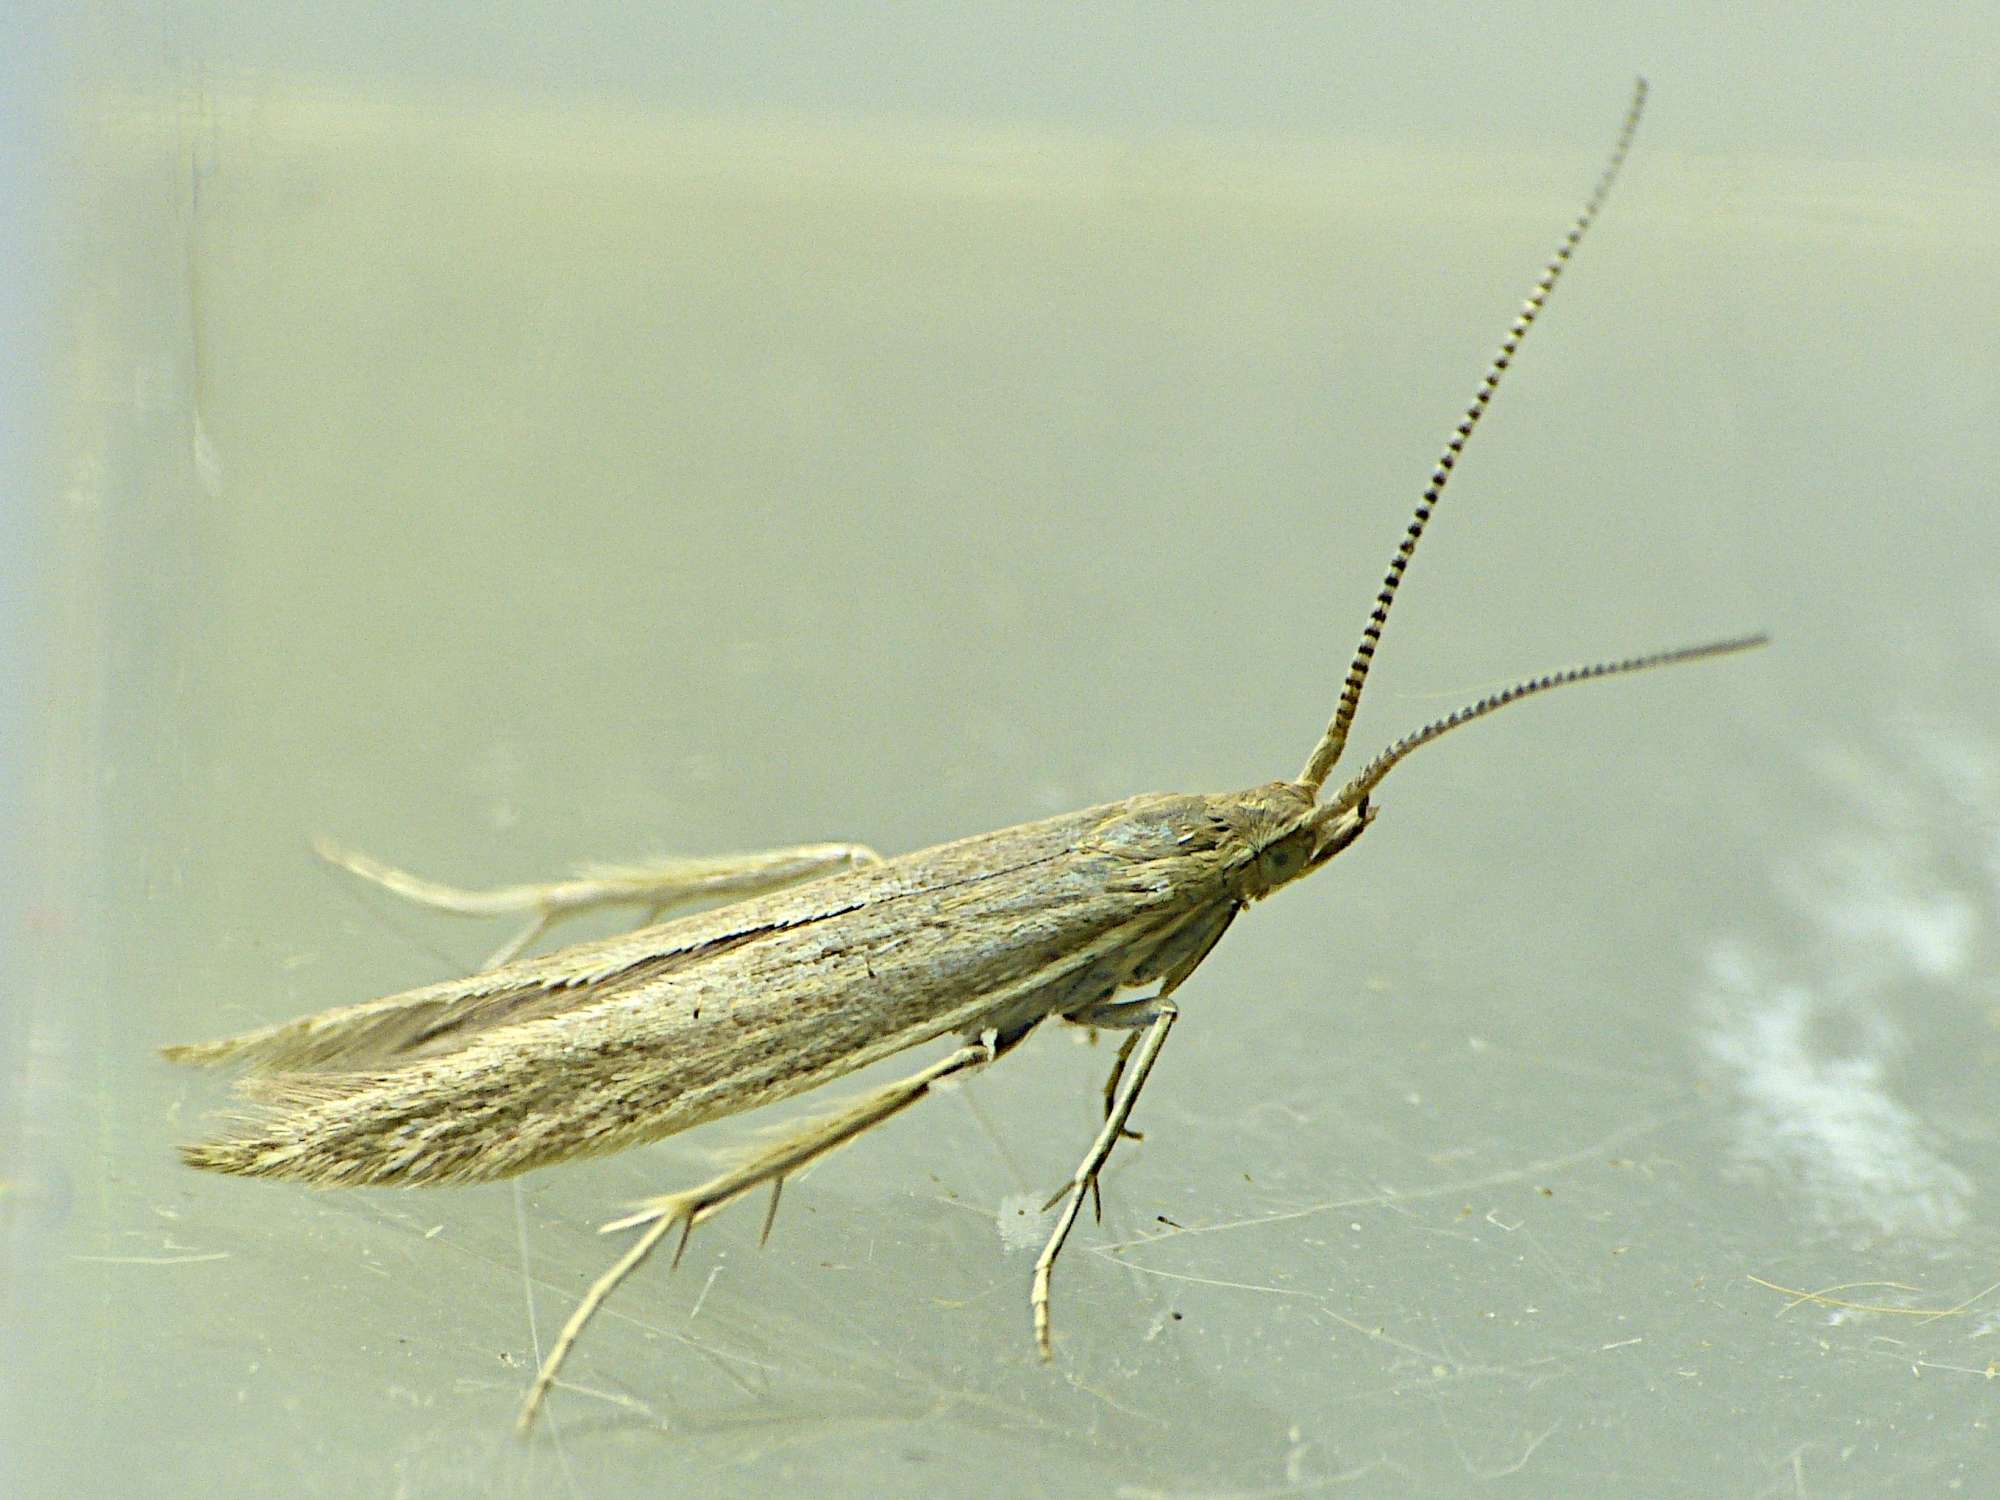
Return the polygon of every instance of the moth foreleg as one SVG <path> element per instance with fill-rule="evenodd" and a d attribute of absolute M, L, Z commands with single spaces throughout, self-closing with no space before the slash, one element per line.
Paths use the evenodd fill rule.
<path fill-rule="evenodd" d="M 1159 987 L 1153 1000 L 1164 1000 L 1203 962 L 1243 908 L 1240 902 L 1214 906 L 1175 927 L 1161 946 L 1149 955 L 1142 973 L 1159 978 Z M 1151 1016 L 1150 1001 L 1107 1001 L 1066 1014 L 1063 1018 L 1073 1024 L 1127 1030 L 1102 1090 L 1104 1118 L 1111 1116 L 1123 1074 Z M 1143 1140 L 1143 1133 L 1125 1128 L 1123 1139 Z"/>
<path fill-rule="evenodd" d="M 1131 1055 L 1144 1033 L 1134 1031 L 1126 1035 L 1117 1052 L 1102 1091 L 1103 1115 L 1107 1120 L 1112 1113 L 1117 1095 L 1118 1088 Z M 1136 1141 L 1144 1140 L 1144 1133 L 1127 1128 L 1123 1133 L 1123 1138 Z"/>
<path fill-rule="evenodd" d="M 1143 1000 L 1126 1002 L 1108 1001 L 1064 1016 L 1069 1023 L 1090 1028 L 1093 1043 L 1097 1028 L 1126 1030 L 1102 1090 L 1103 1118 L 1108 1120 L 1113 1112 L 1119 1086 L 1132 1053 L 1141 1040 L 1155 1013 L 1156 1001 L 1162 997 L 1154 996 Z M 1093 1215 L 1101 1221 L 1101 1197 L 1097 1184 L 1092 1182 Z M 1069 1190 L 1067 1184 L 1043 1205 L 1044 1212 L 1053 1207 Z M 1144 1133 L 1126 1128 L 1121 1131 L 1121 1138 L 1136 1141 L 1144 1140 Z"/>
<path fill-rule="evenodd" d="M 669 910 L 703 901 L 742 899 L 881 860 L 865 845 L 846 843 L 814 844 L 710 857 L 666 858 L 636 864 L 592 866 L 565 880 L 469 889 L 432 881 L 321 839 L 314 846 L 323 859 L 411 901 L 453 914 L 473 916 L 526 915 L 525 926 L 487 958 L 482 968 L 494 968 L 512 960 L 556 922 L 590 910 L 626 907 L 640 910 L 639 927 L 650 923 Z"/>
<path fill-rule="evenodd" d="M 942 1079 L 984 1066 L 1005 1050 L 1007 1039 L 979 1040 L 961 1047 L 913 1075 L 863 1095 L 841 1109 L 788 1130 L 727 1171 L 690 1190 L 643 1201 L 634 1213 L 602 1226 L 602 1233 L 644 1226 L 644 1232 L 584 1295 L 545 1359 L 520 1412 L 516 1430 L 526 1435 L 562 1364 L 592 1316 L 618 1286 L 678 1224 L 682 1230 L 676 1265 L 693 1226 L 759 1187 L 770 1183 L 775 1195 L 763 1229 L 767 1236 L 784 1180 L 915 1103 Z"/>
<path fill-rule="evenodd" d="M 1031 1304 L 1037 1349 L 1044 1361 L 1052 1356 L 1050 1303 L 1052 1268 L 1072 1229 L 1086 1194 L 1094 1196 L 1100 1172 L 1125 1129 L 1136 1100 L 1179 1013 L 1172 1000 L 1161 998 L 1101 1006 L 1070 1018 L 1087 1025 L 1145 1027 L 1133 1033 L 1138 1043 L 1128 1069 L 1124 1062 L 1127 1048 L 1120 1047 L 1120 1069 L 1127 1077 L 1100 1131 L 1063 1194 L 1063 1209 L 1035 1268 Z"/>

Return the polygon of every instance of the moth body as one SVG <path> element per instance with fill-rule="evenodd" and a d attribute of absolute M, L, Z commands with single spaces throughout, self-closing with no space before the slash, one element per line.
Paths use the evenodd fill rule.
<path fill-rule="evenodd" d="M 1360 822 L 1331 820 L 1296 783 L 1276 783 L 1229 795 L 1150 794 L 952 842 L 728 906 L 222 1041 L 172 1050 L 178 1060 L 249 1063 L 244 1091 L 253 1108 L 236 1133 L 185 1148 L 187 1161 L 204 1169 L 335 1186 L 472 1182 L 506 1177 L 552 1161 L 615 1151 L 791 1096 L 941 1035 L 994 1033 L 1008 1047 L 1049 1016 L 1071 1017 L 1200 960 L 1241 906 L 1309 869 L 1329 827 L 1339 836 Z"/>

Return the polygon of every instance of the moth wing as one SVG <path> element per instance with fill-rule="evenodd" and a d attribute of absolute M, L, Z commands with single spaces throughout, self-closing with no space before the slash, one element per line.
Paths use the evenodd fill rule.
<path fill-rule="evenodd" d="M 255 1072 L 363 1071 L 396 1066 L 448 1052 L 498 1028 L 558 1015 L 611 998 L 620 992 L 774 929 L 770 922 L 717 921 L 736 909 L 727 908 L 613 938 L 522 960 L 489 971 L 303 1017 L 221 1039 L 162 1048 L 167 1060 L 197 1066 L 246 1065 Z"/>

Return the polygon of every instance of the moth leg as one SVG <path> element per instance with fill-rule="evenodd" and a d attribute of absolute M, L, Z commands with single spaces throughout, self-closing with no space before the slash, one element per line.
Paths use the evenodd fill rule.
<path fill-rule="evenodd" d="M 1141 1037 L 1142 1033 L 1135 1031 L 1127 1034 L 1119 1048 L 1103 1089 L 1103 1113 L 1107 1120 L 1111 1115 L 1119 1085 L 1130 1057 Z M 1122 1138 L 1137 1141 L 1144 1140 L 1144 1133 L 1128 1129 L 1123 1130 Z"/>
<path fill-rule="evenodd" d="M 1087 1025 L 1145 1027 L 1133 1034 L 1139 1039 L 1123 1086 L 1100 1132 L 1074 1174 L 1055 1227 L 1036 1264 L 1031 1299 L 1035 1338 L 1041 1358 L 1052 1358 L 1050 1292 L 1053 1265 L 1071 1232 L 1087 1192 L 1094 1194 L 1099 1173 L 1121 1136 L 1138 1096 L 1180 1011 L 1170 999 L 1160 998 L 1101 1007 L 1073 1018 Z"/>
<path fill-rule="evenodd" d="M 1105 1002 L 1063 1017 L 1068 1023 L 1089 1027 L 1094 1041 L 1097 1029 L 1125 1029 L 1127 1033 L 1119 1048 L 1102 1091 L 1103 1117 L 1108 1120 L 1113 1112 L 1117 1091 L 1131 1056 L 1153 1016 L 1155 1002 L 1163 996 L 1128 1002 Z M 1121 1139 L 1142 1141 L 1144 1133 L 1126 1128 L 1121 1131 Z M 1063 1196 L 1059 1192 L 1043 1208 L 1051 1207 Z M 1093 1201 L 1097 1195 L 1093 1183 Z M 1096 1216 L 1101 1219 L 1100 1204 Z"/>
<path fill-rule="evenodd" d="M 1243 908 L 1238 903 L 1217 908 L 1175 930 L 1164 953 L 1152 956 L 1155 963 L 1168 960 L 1155 999 L 1163 1000 L 1202 963 Z M 1128 1032 L 1117 1053 L 1103 1089 L 1104 1116 L 1109 1120 L 1124 1072 L 1141 1035 L 1135 1028 L 1148 1024 L 1151 1012 L 1144 1010 L 1145 1001 L 1122 1002 L 1106 1001 L 1064 1016 L 1071 1023 L 1115 1029 L 1126 1028 Z M 1143 1133 L 1125 1128 L 1123 1139 L 1143 1140 Z"/>
<path fill-rule="evenodd" d="M 321 839 L 314 844 L 321 858 L 413 902 L 453 914 L 472 916 L 526 915 L 526 924 L 487 959 L 481 968 L 495 968 L 510 961 L 555 923 L 585 911 L 623 907 L 639 909 L 644 926 L 668 910 L 704 901 L 734 900 L 770 892 L 834 873 L 880 862 L 880 856 L 864 845 L 848 843 L 810 844 L 765 851 L 696 858 L 664 858 L 640 864 L 591 866 L 566 879 L 471 890 L 432 881 Z"/>
<path fill-rule="evenodd" d="M 811 1120 L 771 1141 L 735 1167 L 692 1189 L 643 1201 L 632 1214 L 600 1227 L 604 1233 L 644 1226 L 644 1231 L 617 1261 L 587 1290 L 545 1359 L 518 1415 L 517 1432 L 527 1434 L 563 1363 L 591 1318 L 619 1285 L 677 1225 L 682 1229 L 674 1260 L 677 1265 L 693 1226 L 766 1183 L 775 1191 L 770 1215 L 775 1215 L 776 1196 L 785 1179 L 910 1106 L 946 1078 L 983 1067 L 1003 1052 L 1014 1038 L 1000 1037 L 972 1041 L 913 1075 L 863 1095 L 832 1114 Z"/>

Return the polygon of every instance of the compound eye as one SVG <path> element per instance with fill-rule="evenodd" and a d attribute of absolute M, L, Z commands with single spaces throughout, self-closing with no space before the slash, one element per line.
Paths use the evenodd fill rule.
<path fill-rule="evenodd" d="M 1305 859 L 1305 847 L 1296 840 L 1288 839 L 1266 851 L 1264 863 L 1273 876 L 1280 880 L 1289 878 L 1300 872 Z"/>

